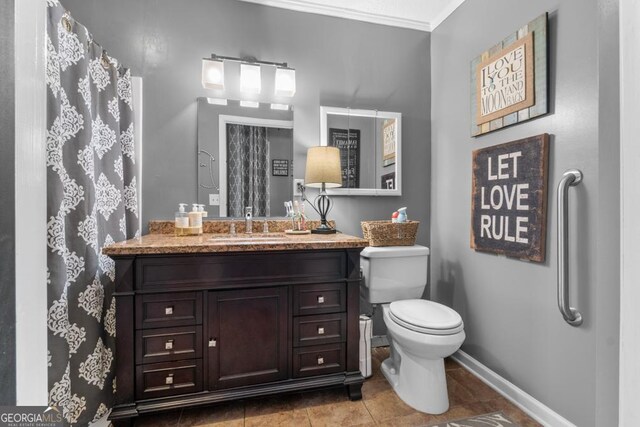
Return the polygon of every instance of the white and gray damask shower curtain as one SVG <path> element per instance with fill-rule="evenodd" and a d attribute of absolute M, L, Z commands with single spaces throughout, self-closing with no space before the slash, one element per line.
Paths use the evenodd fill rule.
<path fill-rule="evenodd" d="M 267 128 L 262 127 L 234 124 L 227 124 L 227 144 L 228 160 L 227 164 L 228 184 L 228 216 L 233 217 L 244 217 L 246 207 L 252 207 L 252 216 L 270 216 L 270 144 L 267 138 Z"/>
<path fill-rule="evenodd" d="M 85 425 L 109 412 L 116 388 L 114 375 L 115 335 L 114 262 L 102 253 L 102 247 L 114 242 L 127 239 L 139 234 L 136 187 L 131 80 L 129 70 L 122 67 L 99 46 L 85 27 L 75 21 L 56 0 L 48 0 L 48 21 L 46 78 L 47 88 L 47 215 L 48 295 L 49 403 L 60 408 L 68 424 Z"/>

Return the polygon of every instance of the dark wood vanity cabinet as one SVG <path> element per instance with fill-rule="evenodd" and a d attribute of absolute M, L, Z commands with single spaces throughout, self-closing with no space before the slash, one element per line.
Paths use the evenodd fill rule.
<path fill-rule="evenodd" d="M 112 255 L 116 262 L 116 366 L 117 388 L 115 406 L 109 418 L 117 424 L 129 424 L 133 418 L 140 414 L 265 395 L 344 385 L 351 399 L 360 399 L 363 378 L 359 370 L 358 352 L 359 340 L 359 249 L 332 249 L 308 251 L 248 252 L 187 255 Z"/>

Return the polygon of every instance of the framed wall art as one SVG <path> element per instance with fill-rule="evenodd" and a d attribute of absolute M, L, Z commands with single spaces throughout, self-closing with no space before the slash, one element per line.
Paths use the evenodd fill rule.
<path fill-rule="evenodd" d="M 545 262 L 545 248 L 549 138 L 548 133 L 519 140 L 474 151 L 472 159 L 472 177 L 471 248 L 479 251 L 490 252 L 536 262 Z"/>
<path fill-rule="evenodd" d="M 548 112 L 547 33 L 547 14 L 545 13 L 510 35 L 499 43 L 475 58 L 471 63 L 471 135 L 477 136 L 543 115 Z"/>

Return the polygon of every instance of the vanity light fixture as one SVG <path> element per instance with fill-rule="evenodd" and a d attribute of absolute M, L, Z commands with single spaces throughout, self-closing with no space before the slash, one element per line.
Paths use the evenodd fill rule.
<path fill-rule="evenodd" d="M 202 87 L 210 89 L 224 89 L 224 63 L 222 60 L 214 59 L 206 59 L 206 58 L 202 60 Z"/>
<path fill-rule="evenodd" d="M 275 95 L 291 97 L 295 94 L 296 88 L 295 73 L 294 69 L 289 68 L 277 67 L 275 75 Z"/>
<path fill-rule="evenodd" d="M 242 92 L 248 93 L 259 94 L 262 88 L 261 79 L 261 66 L 271 66 L 276 67 L 274 87 L 274 92 L 276 96 L 292 97 L 296 92 L 295 69 L 289 67 L 286 62 L 272 62 L 259 60 L 253 57 L 248 57 L 240 58 L 223 56 L 212 54 L 210 58 L 203 58 L 202 63 L 202 84 L 204 88 L 215 89 L 224 89 L 224 63 L 228 61 L 236 62 L 240 63 L 240 88 Z"/>
<path fill-rule="evenodd" d="M 247 63 L 241 63 L 240 82 L 240 88 L 242 92 L 259 94 L 261 91 L 261 74 L 260 65 L 249 64 Z"/>

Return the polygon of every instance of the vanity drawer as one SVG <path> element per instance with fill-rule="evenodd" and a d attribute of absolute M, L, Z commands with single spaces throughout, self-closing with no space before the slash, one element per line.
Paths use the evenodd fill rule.
<path fill-rule="evenodd" d="M 143 329 L 169 327 L 186 326 L 194 325 L 202 323 L 202 295 L 198 292 L 184 292 L 182 293 L 172 293 L 141 295 L 137 296 L 136 325 L 138 329 Z"/>
<path fill-rule="evenodd" d="M 137 376 L 137 391 L 136 395 L 137 399 L 144 399 L 198 392 L 202 390 L 203 377 L 202 368 L 202 359 L 194 359 L 185 361 L 140 365 L 136 368 Z"/>
<path fill-rule="evenodd" d="M 293 304 L 293 315 L 305 315 L 340 312 L 345 311 L 346 307 L 346 286 L 342 283 L 330 283 L 326 284 L 300 285 L 294 287 Z"/>
<path fill-rule="evenodd" d="M 344 342 L 346 341 L 346 313 L 335 313 L 331 314 L 324 314 L 320 315 L 295 317 L 294 322 L 293 337 L 294 347 Z"/>
<path fill-rule="evenodd" d="M 330 344 L 324 345 L 294 348 L 293 367 L 293 377 L 303 377 L 340 372 L 345 370 L 345 344 L 339 343 L 337 344 Z"/>
<path fill-rule="evenodd" d="M 185 327 L 154 329 L 148 329 L 137 332 L 136 361 L 139 364 L 165 362 L 185 359 L 202 358 L 202 326 L 190 326 Z"/>

